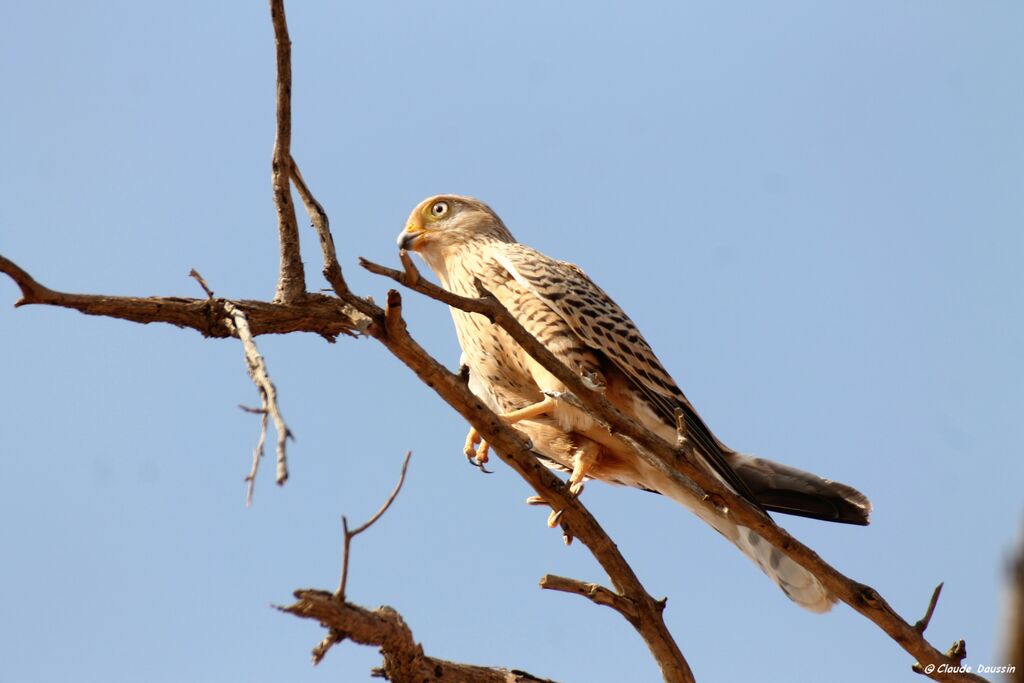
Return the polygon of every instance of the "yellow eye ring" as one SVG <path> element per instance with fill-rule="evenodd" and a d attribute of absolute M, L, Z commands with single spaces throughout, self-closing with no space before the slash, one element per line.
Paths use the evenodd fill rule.
<path fill-rule="evenodd" d="M 449 206 L 447 202 L 443 201 L 436 201 L 430 208 L 430 214 L 436 219 L 445 216 L 449 210 Z"/>

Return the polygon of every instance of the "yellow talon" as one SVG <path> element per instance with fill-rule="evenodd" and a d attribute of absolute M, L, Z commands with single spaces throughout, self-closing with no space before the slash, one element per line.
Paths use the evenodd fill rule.
<path fill-rule="evenodd" d="M 463 452 L 467 458 L 473 458 L 476 454 L 476 446 L 482 441 L 481 437 L 475 428 L 471 427 L 467 435 Z"/>
<path fill-rule="evenodd" d="M 482 465 L 488 462 L 490 446 L 487 441 L 481 440 L 479 447 L 475 450 L 475 457 L 478 464 Z"/>

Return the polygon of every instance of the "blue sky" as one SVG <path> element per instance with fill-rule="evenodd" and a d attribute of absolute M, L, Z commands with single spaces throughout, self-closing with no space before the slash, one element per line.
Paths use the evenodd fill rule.
<path fill-rule="evenodd" d="M 781 523 L 847 574 L 878 589 L 903 616 L 917 620 L 939 580 L 947 584 L 929 633 L 939 647 L 966 637 L 972 664 L 998 665 L 1002 568 L 1022 524 L 1022 457 L 1024 169 L 1023 8 L 1016 2 L 959 3 L 921 0 L 895 3 L 290 3 L 294 50 L 294 155 L 330 215 L 346 272 L 356 290 L 380 300 L 388 285 L 355 267 L 356 256 L 396 263 L 394 239 L 414 203 L 439 191 L 471 194 L 490 202 L 521 241 L 585 268 L 630 313 L 713 429 L 730 445 L 856 485 L 874 501 L 873 525 L 858 529 L 780 517 Z M 245 509 L 243 481 L 258 423 L 235 406 L 256 401 L 237 342 L 202 340 L 195 332 L 85 317 L 69 311 L 11 307 L 18 292 L 6 279 L 0 282 L 0 462 L 6 487 L 0 499 L 0 681 L 367 680 L 377 652 L 345 643 L 314 670 L 307 659 L 321 629 L 270 609 L 297 588 L 335 586 L 340 560 L 339 518 L 370 516 L 391 489 L 406 449 L 414 452 L 405 491 L 380 524 L 356 540 L 348 591 L 353 602 L 398 608 L 432 656 L 519 668 L 566 681 L 656 680 L 657 674 L 641 641 L 617 615 L 574 597 L 539 591 L 535 581 L 546 572 L 605 581 L 586 551 L 544 527 L 545 512 L 522 505 L 528 488 L 503 465 L 488 477 L 467 466 L 459 452 L 466 425 L 374 342 L 295 336 L 259 339 L 293 431 L 292 480 L 281 490 L 262 477 L 253 509 Z M 186 273 L 196 267 L 220 296 L 272 297 L 276 267 L 276 226 L 269 181 L 273 123 L 273 39 L 265 3 L 33 2 L 1 6 L 6 165 L 0 171 L 0 250 L 54 289 L 122 294 L 201 295 Z M 913 680 L 909 657 L 872 625 L 842 605 L 825 617 L 801 612 L 734 549 L 680 507 L 641 492 L 591 485 L 584 496 L 653 594 L 670 596 L 666 618 L 700 681 Z M 415 336 L 452 367 L 459 357 L 448 313 L 436 303 L 408 294 L 406 313 Z M 303 232 L 310 288 L 322 287 L 312 231 Z"/>

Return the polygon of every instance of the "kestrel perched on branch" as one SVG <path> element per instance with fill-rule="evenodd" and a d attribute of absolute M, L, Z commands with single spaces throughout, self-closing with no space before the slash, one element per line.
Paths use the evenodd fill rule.
<path fill-rule="evenodd" d="M 676 441 L 678 411 L 684 416 L 686 433 L 707 470 L 760 509 L 843 523 L 867 525 L 871 506 L 866 497 L 851 487 L 778 463 L 741 454 L 725 446 L 710 431 L 624 311 L 577 266 L 551 258 L 517 242 L 494 211 L 477 199 L 443 194 L 423 201 L 413 210 L 398 240 L 399 247 L 419 253 L 449 291 L 467 297 L 479 297 L 478 283 L 491 294 L 542 344 L 623 412 L 669 442 Z M 589 414 L 566 399 L 566 387 L 533 359 L 506 332 L 482 316 L 451 308 L 464 362 L 470 369 L 470 388 L 493 410 L 530 438 L 537 453 L 556 467 L 570 471 L 570 489 L 577 494 L 587 478 L 659 492 L 683 504 L 740 548 L 794 601 L 813 612 L 827 611 L 836 600 L 816 578 L 754 532 L 708 510 L 696 485 L 683 486 L 639 458 L 633 447 L 602 428 Z M 466 445 L 467 455 L 486 460 L 486 446 L 472 429 Z"/>

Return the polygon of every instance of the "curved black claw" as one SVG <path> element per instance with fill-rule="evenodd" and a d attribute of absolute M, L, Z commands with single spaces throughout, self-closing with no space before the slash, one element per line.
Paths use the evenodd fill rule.
<path fill-rule="evenodd" d="M 487 469 L 476 457 L 472 456 L 467 456 L 467 463 L 479 469 L 483 473 L 492 475 L 493 471 Z"/>

